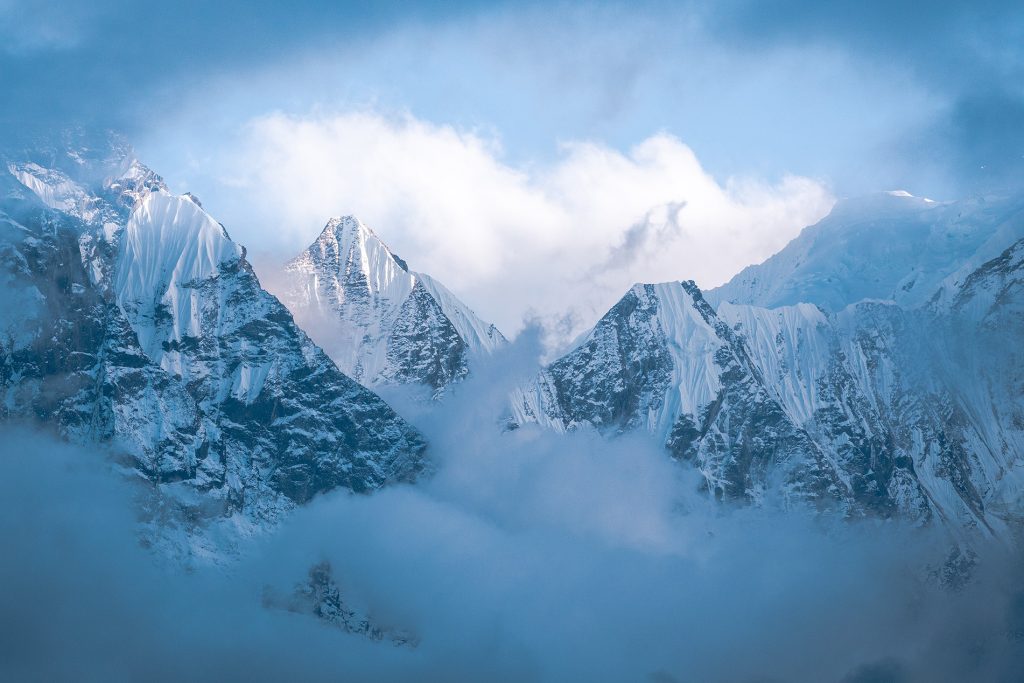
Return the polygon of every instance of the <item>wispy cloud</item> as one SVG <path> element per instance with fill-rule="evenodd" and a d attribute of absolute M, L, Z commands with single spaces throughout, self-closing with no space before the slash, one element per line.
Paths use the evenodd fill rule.
<path fill-rule="evenodd" d="M 699 475 L 667 460 L 658 445 L 637 437 L 610 440 L 588 433 L 560 435 L 527 428 L 502 434 L 492 412 L 518 374 L 530 368 L 538 350 L 528 335 L 440 405 L 418 402 L 414 418 L 429 434 L 439 469 L 433 479 L 367 496 L 325 495 L 297 513 L 229 571 L 175 572 L 137 546 L 129 485 L 118 479 L 96 450 L 75 449 L 34 432 L 0 429 L 0 541 L 5 551 L 0 567 L 0 676 L 7 679 L 274 680 L 619 681 L 870 680 L 881 671 L 897 681 L 960 680 L 1018 680 L 1022 671 L 1020 557 L 984 547 L 975 581 L 953 594 L 922 577 L 923 567 L 946 557 L 947 542 L 935 529 L 904 529 L 894 522 L 841 522 L 776 508 L 733 509 L 712 503 L 697 487 Z M 267 585 L 284 594 L 322 561 L 328 561 L 345 600 L 378 623 L 415 632 L 419 645 L 410 649 L 346 634 L 311 617 L 261 607 Z"/>
<path fill-rule="evenodd" d="M 612 247 L 606 260 L 591 269 L 590 274 L 595 275 L 606 269 L 628 268 L 642 258 L 650 258 L 655 250 L 671 248 L 674 242 L 683 236 L 684 230 L 680 222 L 680 214 L 687 204 L 684 200 L 653 208 L 645 213 L 642 219 L 630 227 L 624 232 L 620 243 Z"/>
<path fill-rule="evenodd" d="M 1019 140 L 1024 12 L 1011 0 L 935 6 L 922 13 L 913 3 L 868 2 L 851 9 L 798 0 L 771 3 L 734 2 L 564 4 L 448 3 L 307 4 L 285 8 L 278 3 L 177 3 L 173 6 L 132 3 L 5 2 L 0 13 L 6 49 L 0 48 L 0 81 L 7 96 L 0 104 L 0 118 L 17 126 L 75 120 L 108 122 L 174 146 L 200 137 L 209 146 L 254 114 L 278 109 L 305 114 L 318 104 L 336 110 L 367 102 L 410 111 L 427 120 L 500 130 L 513 158 L 524 160 L 544 154 L 560 139 L 596 139 L 623 150 L 661 129 L 697 148 L 705 164 L 719 177 L 755 171 L 773 177 L 786 172 L 828 177 L 842 193 L 901 186 L 928 196 L 954 195 L 1020 178 Z"/>
<path fill-rule="evenodd" d="M 743 178 L 720 183 L 703 168 L 691 149 L 670 134 L 650 137 L 625 153 L 594 142 L 565 143 L 553 163 L 520 167 L 503 161 L 500 144 L 492 138 L 406 116 L 392 117 L 364 111 L 305 117 L 279 114 L 255 119 L 238 145 L 210 163 L 229 177 L 205 204 L 232 216 L 231 233 L 255 250 L 272 246 L 279 260 L 311 243 L 329 216 L 356 213 L 415 268 L 438 277 L 484 316 L 514 334 L 527 316 L 552 317 L 574 311 L 581 324 L 590 324 L 634 282 L 693 278 L 706 287 L 718 285 L 747 264 L 764 259 L 831 208 L 831 194 L 819 181 L 789 176 L 775 183 Z M 592 267 L 611 259 L 616 267 L 597 271 Z"/>

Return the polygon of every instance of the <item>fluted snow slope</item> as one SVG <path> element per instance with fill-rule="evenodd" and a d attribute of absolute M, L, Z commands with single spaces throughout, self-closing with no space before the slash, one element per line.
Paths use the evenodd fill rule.
<path fill-rule="evenodd" d="M 491 352 L 507 342 L 495 326 L 484 322 L 440 283 L 428 276 L 414 272 L 359 220 L 349 216 L 330 220 L 314 243 L 286 265 L 280 296 L 299 321 L 345 372 L 369 387 L 389 383 L 422 383 L 439 392 L 468 373 L 474 356 Z"/>
<path fill-rule="evenodd" d="M 1019 340 L 1024 338 L 1024 239 L 969 271 L 961 273 L 1001 238 L 1011 240 L 1021 228 L 1019 215 L 1004 209 L 1017 203 L 1004 202 L 996 213 L 1008 217 L 995 228 L 962 229 L 984 240 L 963 250 L 963 264 L 943 263 L 937 273 L 916 271 L 918 282 L 935 282 L 938 288 L 902 302 L 866 298 L 832 310 L 807 303 L 771 308 L 722 302 L 715 311 L 692 282 L 634 286 L 570 352 L 547 367 L 534 381 L 513 393 L 513 423 L 537 422 L 560 430 L 587 425 L 613 433 L 640 428 L 651 432 L 675 457 L 695 463 L 716 495 L 754 500 L 773 494 L 854 514 L 900 515 L 923 522 L 941 519 L 953 528 L 1000 534 L 1024 520 L 1024 357 Z M 773 281 L 758 281 L 757 296 L 795 296 L 816 292 L 824 302 L 841 303 L 854 292 L 882 285 L 855 282 L 864 269 L 833 265 L 830 272 L 849 278 L 831 290 L 820 282 L 799 290 L 799 280 L 777 288 Z M 943 209 L 918 202 L 915 209 L 942 221 L 949 219 Z M 893 212 L 886 198 L 873 225 L 882 225 Z M 866 255 L 855 250 L 843 255 L 846 264 L 859 263 Z M 816 271 L 830 271 L 821 254 Z"/>
<path fill-rule="evenodd" d="M 339 487 L 357 491 L 372 490 L 391 480 L 412 478 L 424 467 L 424 444 L 418 433 L 374 394 L 341 373 L 328 357 L 297 327 L 287 309 L 261 287 L 240 245 L 189 196 L 172 196 L 157 177 L 132 158 L 127 147 L 114 144 L 101 149 L 68 147 L 6 162 L 17 182 L 8 184 L 0 208 L 2 278 L 17 306 L 2 308 L 5 329 L 20 332 L 0 338 L 0 386 L 3 417 L 38 417 L 74 439 L 114 443 L 163 498 L 177 502 L 181 535 L 168 540 L 165 523 L 154 518 L 155 540 L 171 544 L 170 551 L 217 554 L 239 533 L 272 521 L 317 493 Z"/>

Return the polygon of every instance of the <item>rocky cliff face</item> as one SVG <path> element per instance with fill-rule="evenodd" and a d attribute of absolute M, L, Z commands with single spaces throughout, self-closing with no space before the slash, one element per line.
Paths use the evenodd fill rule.
<path fill-rule="evenodd" d="M 40 419 L 76 441 L 112 443 L 127 455 L 131 466 L 179 509 L 180 538 L 163 541 L 180 546 L 174 552 L 215 553 L 218 548 L 203 530 L 219 525 L 229 537 L 277 520 L 283 513 L 318 493 L 341 487 L 362 493 L 396 480 L 411 480 L 424 468 L 424 441 L 383 400 L 340 372 L 328 356 L 298 328 L 286 308 L 262 288 L 241 247 L 189 196 L 173 196 L 157 176 L 133 159 L 127 146 L 105 142 L 100 146 L 71 146 L 7 159 L 0 208 L 0 276 L 9 295 L 2 307 L 3 335 L 0 339 L 0 386 L 3 417 Z"/>
<path fill-rule="evenodd" d="M 852 514 L 899 515 L 923 522 L 937 520 L 990 535 L 1020 524 L 1024 489 L 1024 418 L 1024 360 L 1017 341 L 1022 338 L 1021 267 L 1024 240 L 990 260 L 974 265 L 981 247 L 972 248 L 963 265 L 943 265 L 944 277 L 920 274 L 920 279 L 942 283 L 922 304 L 867 299 L 837 309 L 806 303 L 771 308 L 724 301 L 715 310 L 692 282 L 634 286 L 575 347 L 512 396 L 513 422 L 537 422 L 559 430 L 590 426 L 611 433 L 645 428 L 675 457 L 694 462 L 704 475 L 708 490 L 721 497 L 757 501 L 771 495 Z M 1022 227 L 1013 219 L 1002 223 L 998 233 L 1011 239 Z M 860 285 L 839 282 L 842 297 Z M 866 268 L 855 263 L 847 271 L 858 273 Z M 779 269 L 769 261 L 759 272 Z M 778 258 L 789 259 L 788 246 Z"/>
<path fill-rule="evenodd" d="M 281 297 L 299 321 L 344 371 L 369 387 L 384 384 L 424 384 L 438 394 L 468 373 L 474 357 L 491 352 L 507 342 L 498 330 L 480 319 L 440 283 L 426 275 L 411 271 L 405 261 L 393 254 L 383 242 L 359 220 L 350 216 L 330 220 L 314 243 L 285 267 Z"/>

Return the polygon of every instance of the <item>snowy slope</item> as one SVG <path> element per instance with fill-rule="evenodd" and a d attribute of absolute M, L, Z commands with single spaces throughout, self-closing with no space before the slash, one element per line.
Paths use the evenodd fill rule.
<path fill-rule="evenodd" d="M 423 383 L 438 392 L 467 374 L 474 355 L 490 353 L 507 342 L 493 325 L 485 323 L 441 284 L 429 276 L 414 272 L 359 220 L 350 216 L 330 220 L 314 243 L 284 267 L 284 284 L 279 294 L 301 325 L 313 335 L 343 371 L 370 387 L 384 383 Z"/>
<path fill-rule="evenodd" d="M 508 342 L 494 324 L 487 323 L 481 319 L 449 290 L 443 284 L 426 274 L 417 272 L 413 275 L 440 307 L 447 319 L 452 323 L 459 335 L 467 345 L 470 352 L 475 354 L 495 352 Z"/>
<path fill-rule="evenodd" d="M 34 416 L 50 423 L 72 439 L 116 444 L 166 503 L 154 507 L 153 542 L 168 544 L 168 552 L 208 556 L 216 562 L 243 533 L 273 522 L 319 492 L 340 488 L 367 492 L 394 480 L 411 480 L 424 466 L 422 437 L 374 394 L 345 376 L 296 325 L 285 307 L 261 287 L 241 248 L 190 196 L 172 196 L 158 178 L 131 157 L 128 147 L 112 144 L 106 150 L 70 148 L 44 172 L 27 165 L 54 153 L 50 150 L 5 162 L 6 167 L 31 171 L 31 183 L 16 173 L 0 208 L 3 279 L 23 305 L 2 311 L 5 327 L 29 332 L 0 340 L 0 381 L 4 417 Z"/>
<path fill-rule="evenodd" d="M 154 344 L 154 338 L 150 335 L 157 327 L 142 321 L 155 319 L 157 315 L 168 315 L 173 322 L 172 338 L 179 343 L 186 335 L 197 338 L 202 335 L 201 304 L 202 291 L 195 285 L 218 275 L 222 267 L 227 267 L 243 258 L 243 250 L 230 240 L 225 230 L 191 200 L 160 191 L 151 193 L 143 199 L 131 214 L 120 241 L 121 249 L 116 269 L 115 289 L 118 303 L 133 318 L 139 321 L 140 342 L 154 360 L 161 363 L 166 350 Z"/>
<path fill-rule="evenodd" d="M 1021 516 L 1024 505 L 1024 405 L 1024 308 L 1024 240 L 1019 240 L 964 278 L 962 284 L 947 304 L 936 297 L 930 311 L 942 322 L 942 333 L 949 341 L 943 350 L 941 368 L 946 381 L 955 388 L 958 406 L 969 422 L 978 428 L 966 436 L 972 450 L 984 455 L 977 458 L 981 476 L 975 476 L 976 485 L 988 508 L 1004 517 Z"/>
<path fill-rule="evenodd" d="M 674 457 L 694 462 L 705 476 L 708 490 L 722 496 L 756 501 L 770 494 L 836 509 L 846 514 L 898 515 L 922 522 L 937 520 L 954 528 L 1003 535 L 1024 520 L 1024 350 L 1024 240 L 961 277 L 947 281 L 921 306 L 902 306 L 892 301 L 864 299 L 833 312 L 808 303 L 774 308 L 723 303 L 714 311 L 692 282 L 634 286 L 573 350 L 544 369 L 535 380 L 512 394 L 513 423 L 537 422 L 560 430 L 588 425 L 613 434 L 634 429 L 648 430 Z"/>
<path fill-rule="evenodd" d="M 965 267 L 969 272 L 1000 253 L 1007 245 L 1024 236 L 1024 198 L 975 199 L 944 203 L 914 197 L 900 191 L 840 201 L 826 218 L 803 232 L 779 252 L 762 263 L 744 269 L 726 284 L 706 293 L 712 305 L 728 302 L 771 307 L 811 302 L 833 312 L 864 299 L 893 300 L 907 307 L 923 304 L 945 278 Z"/>
<path fill-rule="evenodd" d="M 713 311 L 693 282 L 636 285 L 601 320 L 574 350 L 546 368 L 535 382 L 513 393 L 512 405 L 514 423 L 538 422 L 559 429 L 571 429 L 587 424 L 615 434 L 640 427 L 652 433 L 678 459 L 693 462 L 706 478 L 708 489 L 719 497 L 761 499 L 769 490 L 772 478 L 784 478 L 788 495 L 811 499 L 833 493 L 839 485 L 817 446 L 766 385 L 743 340 Z"/>

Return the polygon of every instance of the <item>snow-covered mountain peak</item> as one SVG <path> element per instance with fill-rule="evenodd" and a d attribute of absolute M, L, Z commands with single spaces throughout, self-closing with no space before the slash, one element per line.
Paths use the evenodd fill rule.
<path fill-rule="evenodd" d="M 184 196 L 175 196 L 163 191 L 149 193 L 132 212 L 121 239 L 115 287 L 119 304 L 129 309 L 135 309 L 143 302 L 161 302 L 176 309 L 173 319 L 187 323 L 187 328 L 177 332 L 197 337 L 201 336 L 199 313 L 188 305 L 188 297 L 182 299 L 181 292 L 217 274 L 223 265 L 233 263 L 244 257 L 244 249 L 232 241 L 224 228 L 195 203 Z"/>
<path fill-rule="evenodd" d="M 366 226 L 353 215 L 330 219 L 315 241 L 300 254 L 285 265 L 288 287 L 283 298 L 295 314 L 306 321 L 314 333 L 326 323 L 331 332 L 321 337 L 325 347 L 342 369 L 359 379 L 367 372 L 369 362 L 376 373 L 382 358 L 360 359 L 355 348 L 364 337 L 381 337 L 382 326 L 397 317 L 401 306 L 413 290 L 416 281 L 403 262 L 396 259 L 386 245 Z M 346 322 L 340 327 L 335 324 L 335 319 Z"/>
<path fill-rule="evenodd" d="M 366 239 L 371 238 L 379 240 L 375 232 L 356 216 L 350 214 L 330 218 L 323 229 L 318 239 L 331 239 L 338 240 L 343 239 L 346 234 L 351 233 L 358 236 L 362 239 Z"/>
<path fill-rule="evenodd" d="M 344 215 L 346 216 L 331 217 L 322 230 L 316 241 L 328 243 L 345 241 L 347 239 L 364 239 L 377 236 L 363 222 L 353 215 Z"/>
<path fill-rule="evenodd" d="M 727 285 L 704 296 L 692 282 L 634 285 L 578 343 L 512 395 L 512 424 L 538 423 L 562 430 L 586 425 L 611 433 L 638 429 L 650 432 L 675 457 L 695 463 L 716 495 L 759 501 L 768 491 L 853 514 L 902 515 L 922 523 L 934 518 L 989 535 L 1019 522 L 1024 490 L 1024 410 L 1021 406 L 1023 356 L 1019 342 L 1024 311 L 1024 197 L 982 198 L 943 204 L 895 191 L 846 200 L 767 262 L 747 269 Z"/>
<path fill-rule="evenodd" d="M 286 265 L 286 269 L 294 272 L 332 274 L 352 283 L 358 282 L 373 299 L 373 306 L 387 308 L 392 302 L 399 302 L 407 296 L 415 283 L 405 262 L 396 256 L 376 234 L 356 217 L 350 215 L 330 219 L 314 242 L 301 254 Z M 337 297 L 344 297 L 345 287 L 330 287 L 331 294 Z"/>
<path fill-rule="evenodd" d="M 516 391 L 512 402 L 513 420 L 520 424 L 536 421 L 561 431 L 587 422 L 603 429 L 619 430 L 643 427 L 666 440 L 679 413 L 697 417 L 701 407 L 711 403 L 721 386 L 721 370 L 713 362 L 720 352 L 729 354 L 731 332 L 705 300 L 693 281 L 663 283 L 634 285 L 567 354 L 543 371 L 534 383 Z"/>
<path fill-rule="evenodd" d="M 425 383 L 439 390 L 466 374 L 470 355 L 491 352 L 506 341 L 493 325 L 484 322 L 443 285 L 427 275 L 414 272 L 373 231 L 353 215 L 330 219 L 312 245 L 285 265 L 281 297 L 299 321 L 344 371 L 368 386 L 383 383 Z"/>
<path fill-rule="evenodd" d="M 147 524 L 147 539 L 173 555 L 224 561 L 242 537 L 277 520 L 318 493 L 338 488 L 367 492 L 395 480 L 412 480 L 425 466 L 423 438 L 375 394 L 345 376 L 296 324 L 282 303 L 262 288 L 242 248 L 193 196 L 172 196 L 158 177 L 122 148 L 56 146 L 20 154 L 0 152 L 0 228 L 3 233 L 0 281 L 15 304 L 0 336 L 0 392 L 5 398 L 2 415 L 51 421 L 65 435 L 86 442 L 112 442 L 160 497 L 160 513 Z"/>
<path fill-rule="evenodd" d="M 785 248 L 762 263 L 744 269 L 726 284 L 707 293 L 707 298 L 714 306 L 727 302 L 773 307 L 809 302 L 835 312 L 864 299 L 892 300 L 910 308 L 926 303 L 943 280 L 959 270 L 962 277 L 999 253 L 1007 244 L 1024 236 L 1024 197 L 978 199 L 941 203 L 903 194 L 879 193 L 839 201 L 827 218 L 805 229 Z"/>
<path fill-rule="evenodd" d="M 926 198 L 916 196 L 904 190 L 890 190 L 840 198 L 829 213 L 820 223 L 824 225 L 826 230 L 847 230 L 849 224 L 864 221 L 873 221 L 884 217 L 891 218 L 897 216 L 910 216 L 919 212 L 934 209 L 942 206 L 942 204 Z"/>
<path fill-rule="evenodd" d="M 381 247 L 393 258 L 404 266 L 404 261 L 396 257 L 383 241 L 373 230 L 353 214 L 330 218 L 318 237 L 314 244 L 335 244 L 364 243 L 371 242 Z"/>
<path fill-rule="evenodd" d="M 41 201 L 47 207 L 78 218 L 87 224 L 122 223 L 132 209 L 149 193 L 168 189 L 162 178 L 137 160 L 132 147 L 115 135 L 88 142 L 76 139 L 62 144 L 39 142 L 33 147 L 6 153 L 6 170 Z"/>

